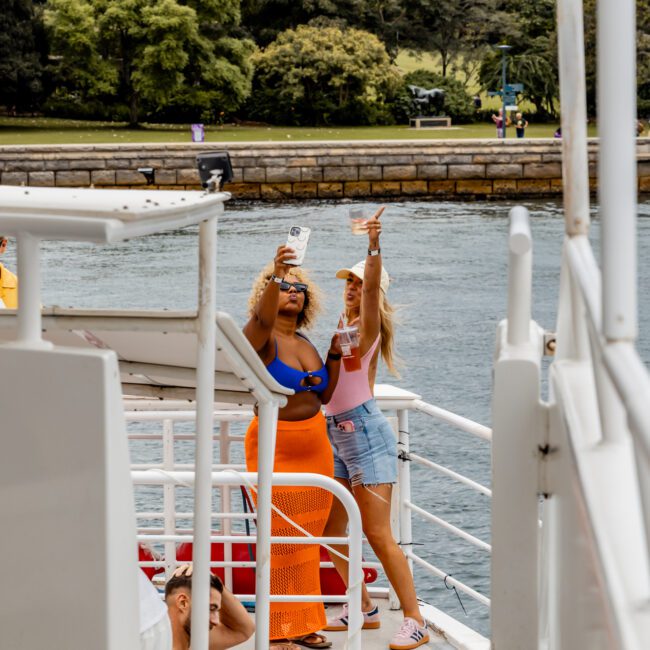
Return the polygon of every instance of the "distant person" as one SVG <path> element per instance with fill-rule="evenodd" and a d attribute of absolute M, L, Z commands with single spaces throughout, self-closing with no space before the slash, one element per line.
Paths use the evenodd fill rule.
<path fill-rule="evenodd" d="M 481 98 L 478 94 L 474 96 L 473 101 L 474 107 L 476 111 L 478 111 L 482 109 L 482 100 Z"/>
<path fill-rule="evenodd" d="M 516 133 L 516 138 L 524 138 L 525 130 L 528 126 L 528 121 L 524 119 L 521 112 L 517 112 L 515 117 L 516 119 L 515 123 Z"/>
<path fill-rule="evenodd" d="M 642 120 L 637 120 L 636 123 L 636 136 L 638 137 L 642 136 L 645 129 L 645 126 Z"/>
<path fill-rule="evenodd" d="M 18 281 L 17 276 L 7 269 L 4 265 L 0 263 L 0 308 L 18 309 Z M 7 237 L 0 235 L 0 256 L 5 253 L 8 243 Z"/>
<path fill-rule="evenodd" d="M 496 134 L 497 138 L 503 138 L 505 134 L 504 135 L 504 130 L 503 109 L 499 107 L 498 115 L 492 114 L 491 117 L 496 126 Z M 510 126 L 510 120 L 506 117 L 506 126 Z"/>
<path fill-rule="evenodd" d="M 562 137 L 562 130 L 561 126 L 559 127 L 558 127 L 554 133 L 553 137 L 559 139 L 563 138 Z"/>
<path fill-rule="evenodd" d="M 252 636 L 255 628 L 252 618 L 233 594 L 224 587 L 219 577 L 211 573 L 210 577 L 209 650 L 224 650 L 243 643 Z M 192 565 L 183 565 L 177 569 L 165 587 L 165 601 L 167 605 L 173 640 L 172 645 L 173 650 L 188 650 L 191 646 L 191 601 Z"/>

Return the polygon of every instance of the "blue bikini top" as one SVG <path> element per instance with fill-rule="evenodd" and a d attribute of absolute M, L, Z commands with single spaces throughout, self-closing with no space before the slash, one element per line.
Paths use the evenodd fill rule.
<path fill-rule="evenodd" d="M 278 346 L 276 338 L 275 345 L 275 358 L 266 367 L 268 371 L 278 383 L 288 388 L 293 389 L 296 393 L 310 391 L 320 393 L 324 391 L 327 387 L 329 379 L 327 370 L 324 364 L 319 370 L 303 372 L 289 366 L 281 361 L 278 357 Z M 320 382 L 315 385 L 310 385 L 311 378 L 319 378 Z M 312 344 L 306 337 L 299 333 L 297 334 Z"/>

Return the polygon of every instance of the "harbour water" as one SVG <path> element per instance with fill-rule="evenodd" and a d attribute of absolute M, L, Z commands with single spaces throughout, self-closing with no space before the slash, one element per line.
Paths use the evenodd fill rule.
<path fill-rule="evenodd" d="M 506 314 L 507 254 L 508 203 L 401 202 L 388 204 L 383 217 L 382 254 L 391 277 L 390 300 L 401 307 L 396 348 L 404 362 L 401 379 L 391 377 L 381 367 L 377 381 L 388 382 L 420 394 L 423 399 L 489 426 L 492 360 L 496 325 Z M 247 299 L 253 278 L 284 241 L 291 225 L 310 226 L 312 233 L 305 264 L 325 293 L 325 310 L 310 336 L 324 354 L 342 306 L 342 282 L 334 278 L 336 270 L 365 258 L 366 238 L 350 235 L 347 204 L 303 203 L 285 205 L 229 205 L 218 227 L 218 308 L 230 312 L 242 325 L 247 317 Z M 102 248 L 85 244 L 44 242 L 43 303 L 74 307 L 185 309 L 196 306 L 197 240 L 194 232 L 180 231 Z M 534 241 L 533 316 L 545 329 L 554 330 L 563 228 L 561 203 L 528 201 Z M 490 445 L 420 416 L 411 417 L 411 445 L 418 453 L 490 486 Z M 489 542 L 489 499 L 413 467 L 413 498 L 417 504 Z M 414 517 L 416 553 L 489 597 L 489 559 L 485 553 Z M 650 304 L 647 290 L 650 280 L 650 201 L 639 205 L 639 350 L 647 364 L 650 360 Z M 488 635 L 489 617 L 486 608 L 461 595 L 467 618 L 455 594 L 445 588 L 442 580 L 426 576 L 417 569 L 419 595 Z M 598 257 L 599 224 L 595 208 L 591 237 Z M 146 447 L 134 448 L 135 462 L 142 462 L 149 456 Z M 2 261 L 15 269 L 15 251 L 10 250 Z M 359 204 L 371 211 L 375 205 Z"/>

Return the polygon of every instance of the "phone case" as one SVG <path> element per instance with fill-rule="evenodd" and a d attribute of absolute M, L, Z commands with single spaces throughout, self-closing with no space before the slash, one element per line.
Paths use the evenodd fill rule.
<path fill-rule="evenodd" d="M 287 264 L 299 266 L 303 263 L 311 230 L 310 228 L 297 226 L 292 226 L 290 229 L 286 245 L 294 249 L 297 256 L 294 260 L 286 261 Z"/>

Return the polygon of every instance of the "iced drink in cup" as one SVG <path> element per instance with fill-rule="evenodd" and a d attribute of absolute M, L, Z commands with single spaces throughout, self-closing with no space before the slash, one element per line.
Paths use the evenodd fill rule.
<path fill-rule="evenodd" d="M 360 207 L 350 207 L 349 211 L 349 215 L 351 230 L 354 235 L 363 235 L 367 233 L 366 224 L 367 218 L 364 209 Z"/>
<path fill-rule="evenodd" d="M 360 341 L 358 326 L 349 326 L 348 327 L 340 328 L 336 330 L 339 336 L 339 341 L 342 351 L 342 359 L 345 370 L 349 372 L 361 370 Z"/>

